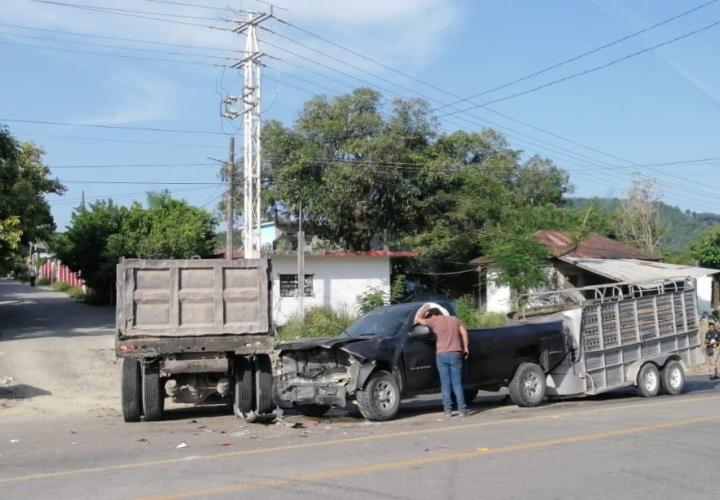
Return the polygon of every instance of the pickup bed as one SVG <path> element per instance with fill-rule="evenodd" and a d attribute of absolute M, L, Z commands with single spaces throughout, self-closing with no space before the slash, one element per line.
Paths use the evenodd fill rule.
<path fill-rule="evenodd" d="M 294 407 L 302 413 L 313 416 L 320 416 L 333 406 L 345 406 L 354 400 L 367 420 L 389 420 L 397 414 L 401 399 L 423 393 L 438 393 L 440 387 L 435 358 L 435 337 L 429 329 L 415 324 L 415 315 L 424 303 L 416 302 L 383 307 L 365 315 L 336 338 L 308 340 L 284 343 L 279 346 L 275 370 L 275 392 L 278 404 L 283 407 Z M 495 391 L 506 385 L 514 402 L 522 406 L 535 406 L 544 400 L 546 375 L 564 360 L 569 350 L 563 320 L 542 322 L 516 323 L 504 327 L 469 330 L 470 356 L 464 364 L 463 384 L 467 402 L 472 401 L 480 389 Z"/>

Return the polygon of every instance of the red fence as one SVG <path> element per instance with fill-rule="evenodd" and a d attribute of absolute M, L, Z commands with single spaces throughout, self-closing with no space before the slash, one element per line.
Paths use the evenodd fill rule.
<path fill-rule="evenodd" d="M 50 260 L 41 266 L 39 270 L 39 278 L 48 279 L 51 283 L 60 282 L 66 283 L 74 287 L 81 287 L 84 285 L 84 281 L 75 273 L 68 268 L 68 267 L 56 260 Z"/>

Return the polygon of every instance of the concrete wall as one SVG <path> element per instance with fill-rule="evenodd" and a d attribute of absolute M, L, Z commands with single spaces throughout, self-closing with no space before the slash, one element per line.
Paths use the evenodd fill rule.
<path fill-rule="evenodd" d="M 498 265 L 490 264 L 487 270 L 487 301 L 486 308 L 487 312 L 492 312 L 506 314 L 510 312 L 514 309 L 511 290 L 508 285 L 499 285 L 497 282 L 499 271 Z M 552 265 L 547 265 L 545 269 L 550 286 L 532 289 L 531 292 L 538 292 L 549 291 L 564 288 L 566 285 L 566 277 L 557 271 Z"/>
<path fill-rule="evenodd" d="M 696 279 L 696 283 L 698 300 L 698 311 L 701 315 L 704 312 L 712 312 L 713 281 L 713 276 L 704 276 Z"/>
<path fill-rule="evenodd" d="M 378 288 L 386 293 L 390 292 L 390 259 L 386 257 L 365 257 L 361 256 L 339 257 L 305 256 L 305 274 L 314 274 L 313 285 L 313 296 L 304 298 L 304 310 L 319 306 L 329 307 L 335 310 L 356 313 L 358 309 L 357 298 L 369 288 Z M 279 274 L 297 274 L 297 258 L 293 256 L 273 256 L 272 261 L 273 299 L 273 318 L 277 325 L 284 325 L 289 318 L 298 312 L 298 297 L 281 297 Z"/>

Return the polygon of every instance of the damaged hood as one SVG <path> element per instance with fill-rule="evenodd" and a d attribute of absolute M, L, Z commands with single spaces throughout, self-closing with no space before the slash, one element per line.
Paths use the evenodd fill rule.
<path fill-rule="evenodd" d="M 358 358 L 363 359 L 377 355 L 385 343 L 386 338 L 369 335 L 362 336 L 312 339 L 305 340 L 284 342 L 278 346 L 278 350 L 282 353 L 316 349 L 340 349 Z"/>

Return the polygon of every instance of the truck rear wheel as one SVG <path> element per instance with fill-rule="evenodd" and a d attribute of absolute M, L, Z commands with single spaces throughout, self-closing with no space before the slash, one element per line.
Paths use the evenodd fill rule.
<path fill-rule="evenodd" d="M 365 419 L 372 421 L 384 421 L 389 420 L 395 417 L 399 409 L 400 401 L 400 391 L 399 386 L 395 378 L 390 372 L 380 370 L 376 372 L 371 376 L 364 389 L 357 392 L 357 404 L 361 413 Z"/>
<path fill-rule="evenodd" d="M 661 385 L 664 392 L 670 395 L 679 395 L 683 391 L 685 380 L 685 376 L 683 368 L 680 362 L 676 360 L 672 360 L 667 362 L 661 373 Z"/>
<path fill-rule="evenodd" d="M 123 358 L 121 389 L 122 411 L 124 422 L 136 422 L 140 420 L 142 415 L 142 389 L 141 366 L 137 360 L 132 358 Z"/>
<path fill-rule="evenodd" d="M 142 398 L 145 421 L 155 421 L 163 419 L 164 409 L 164 401 L 165 397 L 163 388 L 161 385 L 159 362 L 143 363 Z"/>
<path fill-rule="evenodd" d="M 258 356 L 255 360 L 255 391 L 257 404 L 256 406 L 258 414 L 263 415 L 270 414 L 273 410 L 274 406 L 273 401 L 273 390 L 272 369 L 270 360 L 268 356 Z"/>
<path fill-rule="evenodd" d="M 509 394 L 512 401 L 517 405 L 523 407 L 535 407 L 542 403 L 545 397 L 546 387 L 544 371 L 535 363 L 522 363 L 516 371 L 508 387 Z"/>
<path fill-rule="evenodd" d="M 235 389 L 233 410 L 236 416 L 243 418 L 255 409 L 253 371 L 253 365 L 250 359 L 246 357 L 237 357 L 235 360 Z"/>
<path fill-rule="evenodd" d="M 640 396 L 645 397 L 653 397 L 658 395 L 660 388 L 660 375 L 657 366 L 653 363 L 648 362 L 641 367 L 637 377 L 637 391 Z"/>

